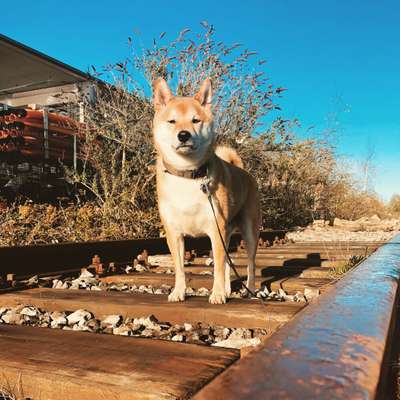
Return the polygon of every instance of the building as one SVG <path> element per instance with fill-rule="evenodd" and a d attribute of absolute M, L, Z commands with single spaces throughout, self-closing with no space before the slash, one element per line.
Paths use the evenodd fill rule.
<path fill-rule="evenodd" d="M 94 92 L 93 87 L 93 78 L 88 74 L 0 34 L 0 193 L 11 197 L 15 194 L 29 192 L 37 197 L 43 197 L 61 186 L 65 186 L 63 179 L 63 166 L 60 157 L 53 155 L 61 153 L 56 148 L 58 143 L 66 140 L 68 151 L 72 152 L 69 158 L 72 167 L 77 168 L 77 138 L 76 134 L 63 135 L 49 125 L 48 115 L 52 116 L 57 115 L 83 122 L 83 106 L 76 101 L 76 95 L 80 90 L 92 97 Z M 24 133 L 11 134 L 10 121 L 3 116 L 15 109 L 39 110 L 43 113 L 42 128 L 29 128 L 35 132 L 27 134 L 35 146 L 35 156 L 27 156 L 17 151 L 1 151 L 2 148 L 9 150 L 10 146 L 14 146 L 16 135 L 22 144 Z"/>

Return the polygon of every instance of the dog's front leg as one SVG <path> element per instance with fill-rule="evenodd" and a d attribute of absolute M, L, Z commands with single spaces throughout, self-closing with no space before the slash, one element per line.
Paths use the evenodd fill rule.
<path fill-rule="evenodd" d="M 218 232 L 216 230 L 210 237 L 212 244 L 213 255 L 214 261 L 214 280 L 212 292 L 209 298 L 209 302 L 213 304 L 221 304 L 226 303 L 226 296 L 230 294 L 227 292 L 225 283 L 226 275 L 226 257 L 224 247 L 222 243 Z M 225 229 L 221 229 L 222 236 L 226 245 L 229 239 L 229 235 L 227 233 Z"/>
<path fill-rule="evenodd" d="M 184 301 L 185 297 L 186 285 L 185 279 L 184 264 L 184 240 L 183 235 L 166 229 L 166 233 L 167 241 L 169 248 L 173 258 L 175 269 L 175 286 L 172 292 L 168 297 L 168 301 L 173 302 Z"/>

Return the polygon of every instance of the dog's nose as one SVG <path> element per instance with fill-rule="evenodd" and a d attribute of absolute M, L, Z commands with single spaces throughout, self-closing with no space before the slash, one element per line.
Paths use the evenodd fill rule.
<path fill-rule="evenodd" d="M 187 131 L 180 131 L 177 136 L 179 141 L 183 143 L 187 142 L 190 138 L 191 137 L 191 133 Z"/>
<path fill-rule="evenodd" d="M 178 134 L 178 138 L 180 142 L 185 143 L 191 138 L 192 134 L 190 132 L 186 131 L 180 131 Z"/>

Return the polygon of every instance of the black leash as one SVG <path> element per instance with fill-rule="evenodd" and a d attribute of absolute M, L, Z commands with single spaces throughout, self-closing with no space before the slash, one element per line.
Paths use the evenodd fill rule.
<path fill-rule="evenodd" d="M 234 272 L 237 278 L 240 282 L 242 287 L 253 297 L 257 298 L 256 294 L 251 290 L 247 286 L 243 281 L 242 278 L 237 271 L 232 260 L 230 256 L 225 242 L 220 229 L 217 219 L 214 206 L 212 202 L 212 197 L 211 193 L 209 189 L 209 180 L 201 184 L 201 190 L 206 194 L 211 207 L 217 228 L 224 250 L 229 266 Z M 264 298 L 260 297 L 260 299 L 264 302 Z M 207 175 L 208 177 L 208 172 Z"/>

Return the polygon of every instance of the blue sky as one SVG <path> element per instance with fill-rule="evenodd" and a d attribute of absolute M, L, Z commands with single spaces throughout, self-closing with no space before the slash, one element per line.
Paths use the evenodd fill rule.
<path fill-rule="evenodd" d="M 376 169 L 374 188 L 385 200 L 400 189 L 400 4 L 396 1 L 348 0 L 301 1 L 295 0 L 202 1 L 196 2 L 166 0 L 140 1 L 71 1 L 59 2 L 40 0 L 32 1 L 20 0 L 3 7 L 0 17 L 0 32 L 14 39 L 83 70 L 87 70 L 90 65 L 100 66 L 124 58 L 127 54 L 127 37 L 138 29 L 145 45 L 165 30 L 171 40 L 182 28 L 198 29 L 200 20 L 206 20 L 215 26 L 218 38 L 228 43 L 240 42 L 250 49 L 258 51 L 261 57 L 267 59 L 264 70 L 274 84 L 288 88 L 280 102 L 283 116 L 290 118 L 297 117 L 304 128 L 312 126 L 316 133 L 328 126 L 329 115 L 335 114 L 339 128 L 338 149 L 340 153 L 354 160 L 354 166 L 361 162 L 370 148 L 374 149 Z"/>

